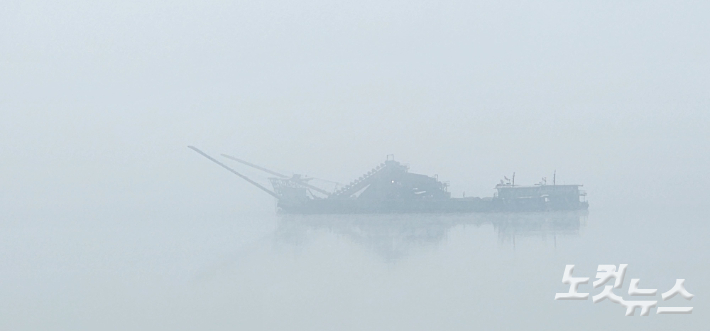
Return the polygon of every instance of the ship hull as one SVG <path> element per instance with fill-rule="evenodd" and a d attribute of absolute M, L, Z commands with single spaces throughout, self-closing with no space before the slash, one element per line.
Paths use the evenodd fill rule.
<path fill-rule="evenodd" d="M 565 210 L 588 210 L 588 204 L 584 202 L 565 204 L 552 204 L 542 201 L 519 200 L 510 201 L 495 199 L 481 199 L 477 198 L 465 199 L 452 199 L 409 201 L 372 201 L 352 199 L 335 200 L 331 199 L 309 200 L 298 203 L 278 203 L 277 209 L 280 213 L 289 214 L 380 214 L 403 213 L 464 213 L 487 212 L 539 212 Z"/>

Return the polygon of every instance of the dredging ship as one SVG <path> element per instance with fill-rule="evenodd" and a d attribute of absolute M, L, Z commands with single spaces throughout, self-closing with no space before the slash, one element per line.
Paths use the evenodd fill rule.
<path fill-rule="evenodd" d="M 438 178 L 409 172 L 409 167 L 388 156 L 386 160 L 358 178 L 345 185 L 341 185 L 332 190 L 327 190 L 309 183 L 313 179 L 299 175 L 288 176 L 222 153 L 224 157 L 270 174 L 271 190 L 193 146 L 188 147 L 277 199 L 277 212 L 292 214 L 371 214 L 394 213 L 462 213 L 485 212 L 535 212 L 588 209 L 585 192 L 581 190 L 582 185 L 556 185 L 554 179 L 552 186 L 542 182 L 535 185 L 521 186 L 506 178 L 494 187 L 496 191 L 493 197 L 471 197 L 453 198 L 448 190 L 448 183 L 440 181 Z"/>

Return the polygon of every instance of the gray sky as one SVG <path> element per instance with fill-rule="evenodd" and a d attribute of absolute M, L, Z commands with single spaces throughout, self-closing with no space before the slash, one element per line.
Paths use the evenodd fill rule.
<path fill-rule="evenodd" d="M 86 215 L 123 217 L 167 215 L 228 215 L 236 210 L 272 210 L 273 199 L 185 148 L 191 143 L 213 154 L 229 153 L 266 166 L 345 182 L 362 174 L 391 153 L 417 171 L 451 181 L 453 195 L 488 196 L 498 179 L 515 171 L 517 183 L 534 183 L 556 170 L 560 181 L 586 184 L 592 209 L 632 205 L 665 208 L 706 208 L 710 146 L 710 44 L 709 3 L 705 1 L 459 1 L 351 1 L 245 1 L 228 3 L 217 1 L 3 1 L 0 18 L 0 207 L 8 219 Z"/>

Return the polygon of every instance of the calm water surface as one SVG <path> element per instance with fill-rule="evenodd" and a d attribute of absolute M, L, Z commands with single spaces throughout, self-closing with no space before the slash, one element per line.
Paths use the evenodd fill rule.
<path fill-rule="evenodd" d="M 541 214 L 319 216 L 280 216 L 270 212 L 215 219 L 180 218 L 128 220 L 72 219 L 0 223 L 0 329 L 5 330 L 157 330 L 241 330 L 470 330 L 479 329 L 602 330 L 706 329 L 709 321 L 708 216 L 704 214 L 591 210 L 588 214 L 563 213 Z M 597 264 L 629 264 L 623 288 L 614 291 L 626 299 L 645 300 L 627 295 L 630 278 L 641 278 L 641 288 L 671 289 L 677 278 L 686 278 L 686 289 L 697 296 L 690 302 L 678 296 L 658 306 L 694 306 L 692 315 L 659 315 L 624 317 L 624 307 L 607 301 L 554 301 L 554 294 L 569 289 L 561 281 L 565 264 L 576 264 L 574 276 L 594 278 Z M 590 285 L 580 285 L 580 292 L 600 293 Z"/>

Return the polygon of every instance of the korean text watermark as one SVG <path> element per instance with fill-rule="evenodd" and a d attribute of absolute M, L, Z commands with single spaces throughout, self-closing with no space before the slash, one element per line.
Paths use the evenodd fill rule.
<path fill-rule="evenodd" d="M 622 286 L 628 264 L 620 264 L 618 268 L 614 265 L 598 265 L 596 279 L 592 284 L 594 288 L 604 285 L 604 289 L 598 294 L 592 296 L 592 302 L 597 303 L 607 299 L 612 302 L 622 305 L 626 308 L 626 316 L 633 316 L 637 307 L 640 308 L 640 316 L 648 316 L 651 309 L 656 307 L 656 314 L 691 314 L 694 307 L 666 307 L 668 306 L 657 307 L 658 300 L 627 300 L 612 291 Z M 566 265 L 561 282 L 569 285 L 569 291 L 564 293 L 555 293 L 555 300 L 587 300 L 590 294 L 578 292 L 580 284 L 588 284 L 590 277 L 572 277 L 574 265 Z M 669 300 L 678 294 L 686 300 L 691 300 L 694 295 L 688 292 L 685 288 L 685 279 L 676 279 L 675 285 L 669 290 L 661 294 L 662 301 Z M 631 280 L 628 292 L 629 296 L 657 296 L 658 289 L 643 289 L 639 288 L 640 279 L 635 278 Z M 606 285 L 605 284 L 613 279 L 614 281 L 613 285 Z"/>

